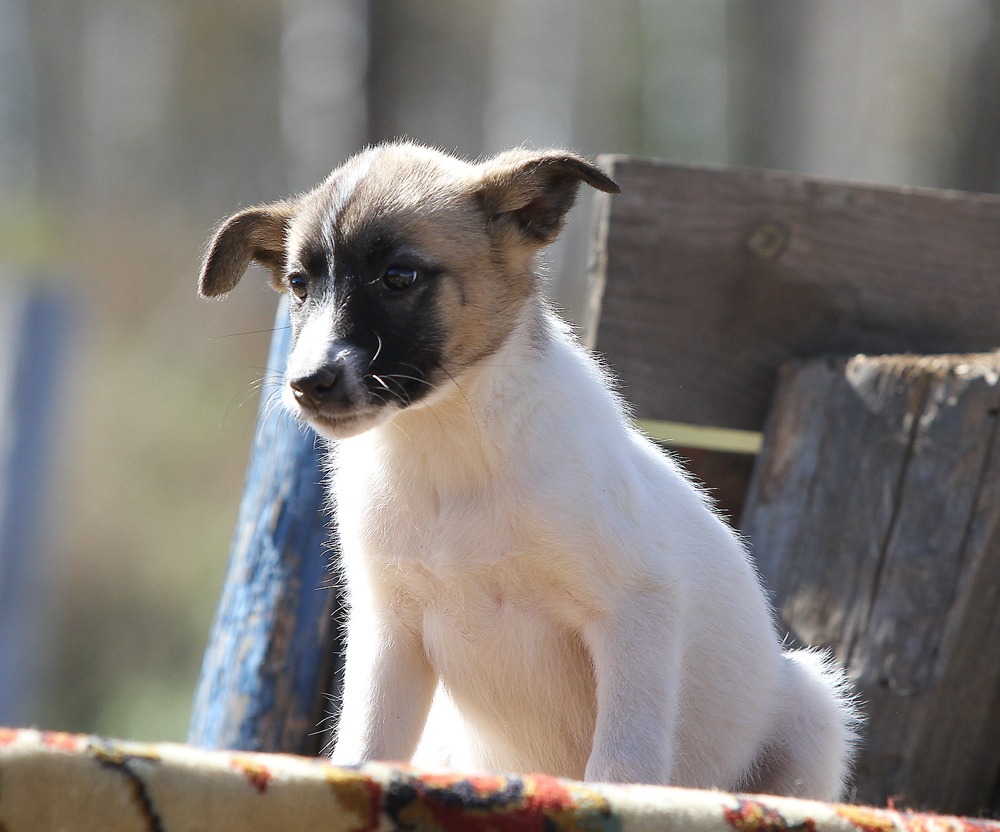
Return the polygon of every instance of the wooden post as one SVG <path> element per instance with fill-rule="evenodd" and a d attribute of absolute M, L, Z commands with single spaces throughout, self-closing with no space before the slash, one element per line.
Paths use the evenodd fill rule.
<path fill-rule="evenodd" d="M 278 311 L 247 480 L 225 583 L 207 648 L 194 706 L 188 742 L 205 747 L 316 754 L 324 744 L 320 728 L 333 695 L 339 655 L 339 594 L 329 569 L 331 521 L 325 516 L 321 448 L 314 434 L 296 423 L 275 402 L 291 339 L 285 302 Z"/>
<path fill-rule="evenodd" d="M 64 365 L 74 320 L 72 300 L 58 293 L 26 289 L 4 292 L 0 305 L 0 724 L 19 725 L 32 718 L 31 704 L 45 675 L 57 600 L 51 590 L 54 564 L 44 545 L 45 501 L 60 410 Z"/>
<path fill-rule="evenodd" d="M 795 364 L 784 367 L 765 431 L 764 447 L 749 490 L 743 523 L 767 589 L 773 592 L 782 622 L 799 643 L 831 646 L 858 686 L 868 722 L 856 775 L 858 801 L 882 805 L 891 798 L 899 805 L 975 815 L 989 808 L 1000 769 L 1000 454 L 997 440 L 1000 409 L 1000 353 L 981 355 L 925 357 L 866 357 Z"/>

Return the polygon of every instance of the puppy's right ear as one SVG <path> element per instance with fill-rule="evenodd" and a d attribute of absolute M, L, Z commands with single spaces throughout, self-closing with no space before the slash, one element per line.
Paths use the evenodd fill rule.
<path fill-rule="evenodd" d="M 256 262 L 268 268 L 272 275 L 272 284 L 277 290 L 283 275 L 288 224 L 295 214 L 297 206 L 294 201 L 287 200 L 246 209 L 235 214 L 220 224 L 209 243 L 199 277 L 199 293 L 204 297 L 213 297 L 226 294 L 235 287 L 250 264 Z"/>
<path fill-rule="evenodd" d="M 499 154 L 481 164 L 482 178 L 477 195 L 492 233 L 514 230 L 522 240 L 537 248 L 552 243 L 561 231 L 568 212 L 575 202 L 580 183 L 584 182 L 603 192 L 615 194 L 620 192 L 620 187 L 600 169 L 584 158 L 565 150 L 537 151 L 517 149 Z"/>

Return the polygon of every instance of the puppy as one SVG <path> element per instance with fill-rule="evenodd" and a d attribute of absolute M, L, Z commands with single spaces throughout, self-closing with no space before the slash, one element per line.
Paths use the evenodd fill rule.
<path fill-rule="evenodd" d="M 342 765 L 387 758 L 471 770 L 541 772 L 577 779 L 670 784 L 836 799 L 843 791 L 851 756 L 855 718 L 842 674 L 815 652 L 783 652 L 764 593 L 743 545 L 672 459 L 637 432 L 604 371 L 542 300 L 535 256 L 559 234 L 581 182 L 613 194 L 619 189 L 599 168 L 569 152 L 510 151 L 476 164 L 404 142 L 364 150 L 304 196 L 243 210 L 222 223 L 209 245 L 200 278 L 201 294 L 216 297 L 233 289 L 252 260 L 270 269 L 274 288 L 290 296 L 293 342 L 283 394 L 288 408 L 332 443 L 332 489 L 350 602 L 344 693 L 333 761 Z"/>

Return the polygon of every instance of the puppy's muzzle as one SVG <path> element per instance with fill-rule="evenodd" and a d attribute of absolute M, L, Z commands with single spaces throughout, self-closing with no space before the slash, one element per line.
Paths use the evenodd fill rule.
<path fill-rule="evenodd" d="M 346 398 L 344 394 L 343 368 L 335 365 L 323 367 L 309 375 L 287 380 L 295 400 L 302 408 L 319 411 L 332 405 L 341 405 L 346 404 Z"/>
<path fill-rule="evenodd" d="M 354 409 L 359 404 L 357 387 L 351 359 L 352 351 L 348 349 L 340 349 L 331 357 L 327 357 L 326 361 L 312 367 L 301 367 L 298 374 L 293 373 L 286 378 L 291 394 L 297 404 L 304 412 L 332 416 L 342 415 Z"/>

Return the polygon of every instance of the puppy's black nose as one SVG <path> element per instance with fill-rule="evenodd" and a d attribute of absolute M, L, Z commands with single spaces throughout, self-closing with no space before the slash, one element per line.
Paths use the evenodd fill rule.
<path fill-rule="evenodd" d="M 295 379 L 290 379 L 288 383 L 292 389 L 296 401 L 301 405 L 315 409 L 319 409 L 330 400 L 339 388 L 339 372 L 334 368 L 324 367 L 309 375 Z"/>

